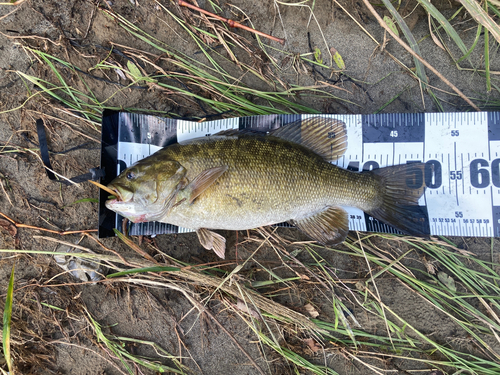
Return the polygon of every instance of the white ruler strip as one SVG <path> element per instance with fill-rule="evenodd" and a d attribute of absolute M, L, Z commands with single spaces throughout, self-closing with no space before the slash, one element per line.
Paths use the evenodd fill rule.
<path fill-rule="evenodd" d="M 380 115 L 320 115 L 335 118 L 346 123 L 348 138 L 348 148 L 342 158 L 335 162 L 339 167 L 355 170 L 365 170 L 410 162 L 421 161 L 426 163 L 426 192 L 418 204 L 426 206 L 431 235 L 479 236 L 500 236 L 500 113 L 470 113 L 408 114 Z M 166 120 L 151 116 L 143 116 L 139 122 L 140 115 L 126 114 L 122 119 L 131 130 L 126 139 L 118 142 L 118 158 L 122 169 L 157 151 L 161 148 L 153 144 L 152 139 L 175 134 L 178 142 L 214 134 L 222 130 L 242 128 L 242 119 L 236 118 L 198 123 L 178 120 L 167 123 L 171 130 L 166 131 Z M 377 230 L 379 224 L 374 222 L 360 210 L 348 208 L 350 230 L 366 231 L 371 224 L 371 230 Z M 250 127 L 269 130 L 298 119 L 300 115 L 291 115 L 286 118 L 274 115 L 257 117 Z M 318 115 L 302 115 L 303 119 Z M 496 124 L 493 132 L 491 122 Z M 133 126 L 136 121 L 142 125 Z M 187 230 L 180 227 L 179 232 Z"/>

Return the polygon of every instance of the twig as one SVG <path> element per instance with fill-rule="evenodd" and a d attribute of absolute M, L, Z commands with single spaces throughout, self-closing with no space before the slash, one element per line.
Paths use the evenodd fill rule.
<path fill-rule="evenodd" d="M 68 127 L 70 130 L 99 144 L 101 143 L 100 139 L 93 138 L 93 137 L 86 134 L 77 130 L 70 126 L 70 125 L 74 124 L 69 121 L 63 119 L 49 114 L 30 109 L 27 109 L 27 111 L 32 113 L 39 117 L 42 115 L 48 118 L 56 121 Z M 50 104 L 49 105 L 52 109 L 56 111 L 60 111 L 69 116 L 74 116 L 74 113 L 66 111 L 64 108 L 60 108 Z M 77 117 L 78 121 L 79 120 L 85 121 L 85 118 Z"/>
<path fill-rule="evenodd" d="M 377 20 L 382 27 L 408 52 L 422 63 L 426 67 L 430 70 L 437 76 L 454 91 L 472 107 L 477 111 L 481 111 L 476 105 L 455 86 L 449 81 L 441 74 L 429 63 L 419 55 L 412 50 L 405 42 L 394 33 L 390 27 L 386 24 L 375 10 L 368 0 L 363 0 L 366 6 Z"/>
<path fill-rule="evenodd" d="M 38 230 L 61 235 L 75 234 L 80 233 L 85 233 L 96 232 L 99 230 L 95 229 L 82 230 L 68 231 L 62 231 L 52 230 L 35 226 L 19 223 L 15 221 L 15 220 L 0 212 L 0 215 L 7 219 L 9 221 L 17 228 L 25 228 Z"/>
<path fill-rule="evenodd" d="M 20 8 L 15 8 L 14 10 L 8 13 L 7 14 L 0 17 L 0 20 L 2 20 L 15 12 Z"/>
<path fill-rule="evenodd" d="M 91 180 L 89 180 L 89 182 L 95 185 L 101 189 L 105 191 L 114 196 L 117 196 L 117 192 L 116 192 L 101 184 L 95 181 Z"/>
<path fill-rule="evenodd" d="M 130 263 L 120 254 L 116 251 L 107 247 L 103 244 L 100 241 L 89 234 L 87 233 L 85 233 L 86 236 L 94 241 L 100 245 L 103 249 L 112 253 L 118 257 L 122 262 L 124 264 L 131 267 L 134 267 L 134 265 Z"/>
<path fill-rule="evenodd" d="M 58 243 L 65 245 L 71 248 L 76 248 L 90 253 L 95 255 L 99 255 L 93 251 L 92 250 L 82 246 L 68 242 L 59 240 L 55 238 L 42 236 L 35 235 L 33 238 L 38 239 L 42 239 Z"/>
<path fill-rule="evenodd" d="M 278 42 L 284 46 L 285 41 L 284 39 L 275 37 L 270 35 L 251 28 L 247 26 L 241 24 L 237 22 L 217 15 L 205 10 L 186 2 L 182 0 L 178 0 L 178 4 L 200 12 L 206 15 L 210 16 L 226 23 L 231 27 L 238 28 L 248 31 L 261 36 L 272 40 Z"/>
<path fill-rule="evenodd" d="M 94 16 L 95 9 L 95 5 L 92 9 L 91 14 L 89 19 L 89 23 L 87 27 L 86 31 L 82 39 L 82 40 L 86 39 L 90 30 Z"/>
<path fill-rule="evenodd" d="M 3 181 L 0 180 L 0 185 L 7 199 L 12 207 L 14 207 L 14 205 L 13 205 L 11 200 L 4 186 L 3 185 Z"/>
<path fill-rule="evenodd" d="M 121 240 L 128 246 L 137 253 L 149 261 L 157 265 L 159 264 L 154 258 L 142 249 L 134 242 L 128 237 L 124 234 L 123 234 L 118 231 L 116 231 L 116 233 L 120 240 Z"/>

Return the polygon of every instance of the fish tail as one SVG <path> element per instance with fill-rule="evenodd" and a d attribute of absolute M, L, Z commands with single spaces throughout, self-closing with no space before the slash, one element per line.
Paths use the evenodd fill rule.
<path fill-rule="evenodd" d="M 411 163 L 408 164 L 386 167 L 367 172 L 373 175 L 380 185 L 379 197 L 377 206 L 367 211 L 373 217 L 391 225 L 402 231 L 412 235 L 423 235 L 428 234 L 428 230 L 420 212 L 414 208 L 418 206 L 418 201 L 423 194 L 425 189 L 424 169 L 425 163 Z"/>

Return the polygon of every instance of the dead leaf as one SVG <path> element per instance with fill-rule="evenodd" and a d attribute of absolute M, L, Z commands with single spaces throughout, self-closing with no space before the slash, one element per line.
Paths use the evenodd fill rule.
<path fill-rule="evenodd" d="M 240 299 L 238 299 L 236 306 L 236 308 L 242 311 L 247 313 L 253 317 L 254 318 L 260 320 L 262 320 L 260 314 L 255 310 L 251 308 L 244 302 Z"/>
<path fill-rule="evenodd" d="M 456 286 L 454 281 L 453 278 L 444 272 L 440 271 L 437 276 L 440 281 L 453 292 L 456 292 Z"/>
<path fill-rule="evenodd" d="M 362 292 L 366 290 L 367 289 L 366 285 L 363 281 L 359 280 L 360 281 L 357 281 L 355 285 L 356 289 L 357 290 Z"/>
<path fill-rule="evenodd" d="M 17 228 L 10 222 L 8 220 L 0 219 L 0 227 L 1 227 L 7 230 L 12 237 L 16 237 L 17 235 Z"/>
<path fill-rule="evenodd" d="M 319 316 L 319 314 L 315 308 L 310 304 L 309 303 L 304 306 L 304 307 L 309 315 L 313 318 L 315 318 Z"/>
<path fill-rule="evenodd" d="M 432 15 L 428 14 L 428 18 L 429 28 L 430 34 L 435 44 L 443 50 L 445 50 L 444 46 L 442 44 L 436 36 L 435 37 L 433 30 L 432 32 L 431 21 L 431 16 Z"/>
<path fill-rule="evenodd" d="M 310 338 L 303 340 L 314 353 L 316 353 L 322 349 L 322 348 L 314 339 Z"/>
<path fill-rule="evenodd" d="M 426 268 L 428 273 L 433 275 L 436 274 L 436 267 L 430 262 L 425 259 L 424 260 L 424 264 Z"/>
<path fill-rule="evenodd" d="M 121 69 L 115 68 L 114 70 L 117 74 L 122 80 L 126 80 L 127 79 L 125 75 Z"/>
<path fill-rule="evenodd" d="M 337 50 L 333 47 L 331 47 L 330 50 L 331 55 L 334 61 L 340 70 L 344 70 L 345 68 L 345 64 L 342 57 Z"/>
<path fill-rule="evenodd" d="M 0 219 L 0 227 L 1 227 L 8 231 L 10 235 L 14 238 L 15 248 L 18 249 L 20 248 L 20 239 L 18 235 L 17 227 L 12 223 L 9 221 L 4 219 Z"/>
<path fill-rule="evenodd" d="M 399 36 L 399 32 L 397 27 L 392 18 L 388 17 L 389 16 L 384 16 L 383 20 L 396 35 Z"/>

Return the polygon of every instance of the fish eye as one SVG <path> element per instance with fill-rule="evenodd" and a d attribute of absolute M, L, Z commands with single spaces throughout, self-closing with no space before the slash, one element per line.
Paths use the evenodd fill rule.
<path fill-rule="evenodd" d="M 131 179 L 135 178 L 135 174 L 133 172 L 129 171 L 126 176 L 126 178 L 129 180 L 133 180 Z"/>

